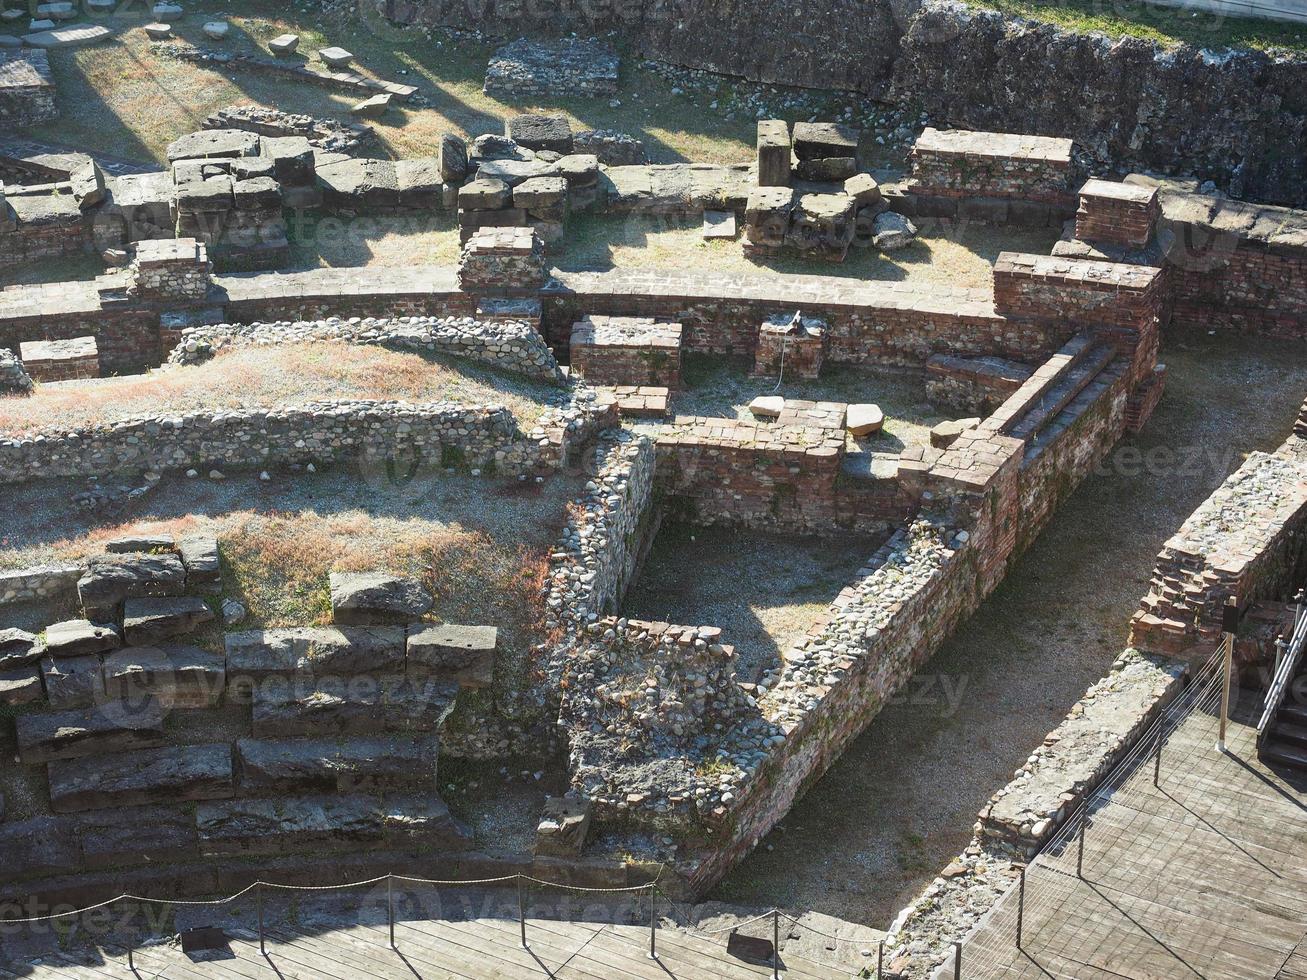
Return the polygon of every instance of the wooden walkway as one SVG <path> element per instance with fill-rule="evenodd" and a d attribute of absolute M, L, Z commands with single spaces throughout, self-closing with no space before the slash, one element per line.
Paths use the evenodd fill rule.
<path fill-rule="evenodd" d="M 773 976 L 770 966 L 751 965 L 726 954 L 725 937 L 703 937 L 670 927 L 658 930 L 658 960 L 648 958 L 649 929 L 641 926 L 528 919 L 529 950 L 521 948 L 518 922 L 504 919 L 482 918 L 456 921 L 432 920 L 398 921 L 396 928 L 396 949 L 389 948 L 387 924 L 357 924 L 311 933 L 275 926 L 265 932 L 267 957 L 260 953 L 257 936 L 244 927 L 225 930 L 233 937 L 224 951 L 186 956 L 174 942 L 134 950 L 134 973 L 125 956 L 48 954 L 22 972 L 0 971 L 0 977 L 29 977 L 38 980 L 143 980 L 148 977 L 175 980 L 419 980 L 501 978 L 505 980 L 613 980 L 618 977 L 645 980 L 754 980 Z M 782 976 L 796 980 L 833 980 L 852 976 L 852 972 L 796 960 L 782 952 Z"/>
<path fill-rule="evenodd" d="M 1130 978 L 1134 980 L 1180 980 L 1186 978 L 1245 980 L 1307 980 L 1307 780 L 1269 770 L 1255 756 L 1255 731 L 1247 721 L 1231 725 L 1227 755 L 1215 751 L 1217 721 L 1198 712 L 1185 721 L 1164 746 L 1159 787 L 1153 787 L 1151 761 L 1141 766 L 1093 817 L 1086 834 L 1083 877 L 1076 877 L 1077 841 L 1040 856 L 1027 871 L 1021 950 L 1016 948 L 1017 896 L 1011 892 L 964 944 L 962 977 L 1001 980 Z M 951 963 L 935 976 L 953 977 Z"/>

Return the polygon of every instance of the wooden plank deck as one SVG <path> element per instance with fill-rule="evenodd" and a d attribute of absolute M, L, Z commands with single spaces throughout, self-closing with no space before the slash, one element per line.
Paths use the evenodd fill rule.
<path fill-rule="evenodd" d="M 134 949 L 134 973 L 125 953 L 84 955 L 49 954 L 18 975 L 35 980 L 271 980 L 535 980 L 552 977 L 558 980 L 758 980 L 772 976 L 771 967 L 746 963 L 727 955 L 724 936 L 708 937 L 669 927 L 658 930 L 657 960 L 648 957 L 648 927 L 598 922 L 528 919 L 528 949 L 521 948 L 518 922 L 504 919 L 476 918 L 463 920 L 423 919 L 396 922 L 396 949 L 390 949 L 386 923 L 351 923 L 334 929 L 302 932 L 281 924 L 269 926 L 265 934 L 266 956 L 260 953 L 257 937 L 246 925 L 226 929 L 231 939 L 225 951 L 185 956 L 175 942 Z M 800 960 L 782 952 L 781 976 L 795 980 L 834 980 L 854 975 L 847 970 Z"/>
<path fill-rule="evenodd" d="M 1042 854 L 1027 870 L 1021 950 L 1014 944 L 1019 905 L 1012 893 L 964 943 L 962 976 L 970 980 L 1047 980 L 1051 978 L 1157 980 L 1307 980 L 1307 780 L 1267 769 L 1256 757 L 1255 730 L 1246 716 L 1232 723 L 1225 755 L 1215 751 L 1217 720 L 1208 714 L 1194 713 L 1165 745 L 1159 787 L 1152 786 L 1152 764 L 1143 764 L 1093 817 L 1085 837 L 1084 877 L 1076 877 L 1076 841 Z M 936 978 L 952 978 L 951 964 L 937 971 Z"/>

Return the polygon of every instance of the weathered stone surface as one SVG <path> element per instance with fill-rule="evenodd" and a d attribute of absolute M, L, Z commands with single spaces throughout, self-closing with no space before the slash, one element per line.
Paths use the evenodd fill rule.
<path fill-rule="evenodd" d="M 573 151 L 573 135 L 567 117 L 560 114 L 525 114 L 511 117 L 508 122 L 508 135 L 518 144 L 534 151 L 551 151 L 565 156 Z"/>
<path fill-rule="evenodd" d="M 376 683 L 359 684 L 347 682 L 286 686 L 262 685 L 255 690 L 252 709 L 253 735 L 259 739 L 301 736 L 325 736 L 433 732 L 439 729 L 458 692 L 458 684 L 419 679 L 389 678 Z"/>
<path fill-rule="evenodd" d="M 158 702 L 147 700 L 135 703 L 115 703 L 112 710 L 96 708 L 67 711 L 28 713 L 16 718 L 18 756 L 25 765 L 154 747 L 164 744 L 163 711 Z"/>
<path fill-rule="evenodd" d="M 512 189 L 512 202 L 515 207 L 520 207 L 532 212 L 547 208 L 552 208 L 565 202 L 568 194 L 568 185 L 563 177 L 535 177 L 522 182 Z"/>
<path fill-rule="evenodd" d="M 116 867 L 139 867 L 143 865 L 188 861 L 199 857 L 195 818 L 186 808 L 178 806 L 150 806 L 147 820 L 143 820 L 140 812 L 128 808 L 80 813 L 75 819 L 84 865 L 89 870 Z"/>
<path fill-rule="evenodd" d="M 396 178 L 400 205 L 405 208 L 424 210 L 444 210 L 446 185 L 443 179 L 439 159 L 434 157 L 403 159 L 396 162 Z"/>
<path fill-rule="evenodd" d="M 883 251 L 895 251 L 911 244 L 917 237 L 917 228 L 909 219 L 895 212 L 888 211 L 876 216 L 874 227 L 873 242 L 875 246 Z"/>
<path fill-rule="evenodd" d="M 179 556 L 171 554 L 131 554 L 96 556 L 90 559 L 86 571 L 78 582 L 79 597 L 88 616 L 116 615 L 120 603 L 127 598 L 179 595 L 184 591 L 186 582 L 185 568 Z"/>
<path fill-rule="evenodd" d="M 44 699 L 45 695 L 42 682 L 42 675 L 39 665 L 33 665 L 0 671 L 0 704 L 14 706 L 38 702 Z"/>
<path fill-rule="evenodd" d="M 365 795 L 334 795 L 289 799 L 239 799 L 228 802 L 198 804 L 195 819 L 202 851 L 205 855 L 260 854 L 343 849 L 355 850 L 392 841 L 429 846 L 439 851 L 461 849 L 470 846 L 472 835 L 451 816 L 445 804 L 432 794 L 410 796 L 387 796 L 384 801 Z"/>
<path fill-rule="evenodd" d="M 434 736 L 425 734 L 413 736 L 386 736 L 368 735 L 347 737 L 270 739 L 244 738 L 237 742 L 241 795 L 253 796 L 277 793 L 344 792 L 412 787 L 434 792 L 437 768 L 438 742 Z"/>
<path fill-rule="evenodd" d="M 456 134 L 450 133 L 442 133 L 439 152 L 440 169 L 442 178 L 446 183 L 460 184 L 468 174 L 468 153 L 466 141 Z"/>
<path fill-rule="evenodd" d="M 24 630 L 14 628 L 0 629 L 0 671 L 6 671 L 36 663 L 41 658 L 43 651 L 36 636 Z"/>
<path fill-rule="evenodd" d="M 274 55 L 285 56 L 294 53 L 298 47 L 300 39 L 298 35 L 290 33 L 284 33 L 268 41 L 268 48 Z"/>
<path fill-rule="evenodd" d="M 201 708 L 216 705 L 225 689 L 226 664 L 224 654 L 207 651 L 195 646 L 179 644 L 163 644 L 158 646 L 128 647 L 115 651 L 104 658 L 103 670 L 105 698 L 132 701 L 147 697 L 154 699 L 167 708 Z"/>
<path fill-rule="evenodd" d="M 317 179 L 324 192 L 324 203 L 331 207 L 346 210 L 374 207 L 397 207 L 399 202 L 399 193 L 395 167 L 393 161 L 370 159 L 346 159 L 317 167 Z"/>
<path fill-rule="evenodd" d="M 444 624 L 425 628 L 408 636 L 408 665 L 411 673 L 453 679 L 466 686 L 484 686 L 492 683 L 495 654 L 498 637 L 497 628 L 485 626 L 463 626 Z"/>
<path fill-rule="evenodd" d="M 828 158 L 855 158 L 860 134 L 860 130 L 847 125 L 829 122 L 796 122 L 793 128 L 793 151 L 800 161 Z"/>
<path fill-rule="evenodd" d="M 228 743 L 140 750 L 101 757 L 50 762 L 48 768 L 52 809 L 63 812 L 179 801 L 228 798 L 233 794 L 232 750 Z"/>
<path fill-rule="evenodd" d="M 756 418 L 777 418 L 783 410 L 785 399 L 781 396 L 758 396 L 749 403 L 749 410 Z"/>
<path fill-rule="evenodd" d="M 103 202 L 107 196 L 105 177 L 99 166 L 94 161 L 90 161 L 72 173 L 70 178 L 74 196 L 80 208 L 84 211 L 90 210 Z"/>
<path fill-rule="evenodd" d="M 809 160 L 800 160 L 795 168 L 794 174 L 797 179 L 805 181 L 838 183 L 843 182 L 855 175 L 857 171 L 857 160 L 852 157 L 829 157 Z"/>
<path fill-rule="evenodd" d="M 231 158 L 255 156 L 259 154 L 260 138 L 257 134 L 235 129 L 202 130 L 180 137 L 167 147 L 167 159 L 173 163 L 178 161 L 209 158 Z"/>
<path fill-rule="evenodd" d="M 849 433 L 856 438 L 867 436 L 881 431 L 885 421 L 883 411 L 875 404 L 850 404 L 846 416 L 846 428 Z"/>
<path fill-rule="evenodd" d="M 351 114 L 360 118 L 370 118 L 374 119 L 383 117 L 390 107 L 393 99 L 391 93 L 380 93 L 353 105 L 350 110 Z"/>
<path fill-rule="evenodd" d="M 575 154 L 594 155 L 604 166 L 619 166 L 642 165 L 649 162 L 644 142 L 628 133 L 605 129 L 581 131 L 575 134 L 573 142 Z"/>
<path fill-rule="evenodd" d="M 371 628 L 346 626 L 273 629 L 225 634 L 229 686 L 241 681 L 275 676 L 288 677 L 315 677 L 348 676 L 361 674 L 394 675 L 403 671 L 405 640 L 403 628 Z"/>
<path fill-rule="evenodd" d="M 489 60 L 483 90 L 489 95 L 519 100 L 546 97 L 610 96 L 617 90 L 619 60 L 613 49 L 603 42 L 593 39 L 530 40 L 523 38 L 498 48 Z"/>
<path fill-rule="evenodd" d="M 199 626 L 214 619 L 214 613 L 202 599 L 192 596 L 178 597 L 127 599 L 124 604 L 124 637 L 127 643 L 134 646 L 150 646 L 170 637 L 192 632 Z"/>
<path fill-rule="evenodd" d="M 588 800 L 569 797 L 549 797 L 546 801 L 538 824 L 535 845 L 535 855 L 576 858 L 581 855 L 589 833 L 592 812 L 592 808 Z"/>
<path fill-rule="evenodd" d="M 110 625 L 98 624 L 83 619 L 66 621 L 50 625 L 45 632 L 45 652 L 56 658 L 72 657 L 98 653 L 116 648 L 121 644 L 121 639 L 116 629 Z"/>
<path fill-rule="evenodd" d="M 337 46 L 331 46 L 318 50 L 318 58 L 331 67 L 338 69 L 344 69 L 353 61 L 354 55 L 344 48 Z"/>
<path fill-rule="evenodd" d="M 381 572 L 331 572 L 330 577 L 330 594 L 333 618 L 337 624 L 363 626 L 408 623 L 420 619 L 432 606 L 432 597 L 417 580 Z"/>
<path fill-rule="evenodd" d="M 186 587 L 188 591 L 210 593 L 221 591 L 222 582 L 219 547 L 216 537 L 205 535 L 184 537 L 178 544 L 177 549 L 186 573 Z"/>
<path fill-rule="evenodd" d="M 458 199 L 460 208 L 475 210 L 498 210 L 507 206 L 511 198 L 511 190 L 508 184 L 501 180 L 477 177 L 477 179 L 465 184 L 459 190 Z"/>
<path fill-rule="evenodd" d="M 74 830 L 70 823 L 57 817 L 39 816 L 25 820 L 0 822 L 0 853 L 4 853 L 4 873 L 7 879 L 74 872 L 80 868 L 80 855 Z"/>
<path fill-rule="evenodd" d="M 116 538 L 106 542 L 103 547 L 106 552 L 112 554 L 150 553 L 172 551 L 175 546 L 175 540 L 171 535 L 163 534 L 156 535 L 133 535 Z"/>

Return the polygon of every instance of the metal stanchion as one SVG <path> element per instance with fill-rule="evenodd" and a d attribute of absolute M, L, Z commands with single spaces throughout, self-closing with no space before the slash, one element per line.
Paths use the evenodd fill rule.
<path fill-rule="evenodd" d="M 387 881 L 389 942 L 392 949 L 396 949 L 395 936 L 395 914 L 393 894 L 393 875 L 387 874 Z"/>
<path fill-rule="evenodd" d="M 657 905 L 657 893 L 655 887 L 651 886 L 649 890 L 651 907 L 650 916 L 649 958 L 653 959 L 657 959 L 656 947 L 656 935 L 658 918 Z"/>
<path fill-rule="evenodd" d="M 525 885 L 520 875 L 517 882 L 518 890 L 519 920 L 520 926 L 520 940 L 522 948 L 527 949 L 528 947 L 526 932 L 525 891 Z"/>
<path fill-rule="evenodd" d="M 1023 940 L 1023 927 L 1025 896 L 1026 874 L 1026 869 L 1023 867 L 1020 872 L 1018 899 L 1018 920 L 1016 926 L 1016 945 L 1017 949 L 1021 949 Z"/>
<path fill-rule="evenodd" d="M 262 883 L 257 883 L 256 891 L 259 944 L 261 954 L 266 957 L 264 919 L 264 913 L 263 890 Z"/>
<path fill-rule="evenodd" d="M 954 942 L 954 980 L 961 980 L 962 974 L 962 944 L 959 940 Z"/>
<path fill-rule="evenodd" d="M 779 945 L 779 924 L 780 914 L 779 909 L 774 909 L 773 914 L 773 980 L 779 980 L 780 976 Z"/>
<path fill-rule="evenodd" d="M 1222 624 L 1224 651 L 1223 666 L 1223 679 L 1217 751 L 1226 752 L 1226 735 L 1228 724 L 1230 701 L 1233 677 L 1233 658 L 1235 633 L 1238 627 L 1239 613 L 1236 597 L 1229 596 L 1222 610 Z"/>
<path fill-rule="evenodd" d="M 1078 833 L 1078 848 L 1076 868 L 1076 874 L 1078 878 L 1083 878 L 1083 866 L 1086 834 L 1088 822 L 1087 816 L 1082 816 L 1081 822 Z"/>
<path fill-rule="evenodd" d="M 877 972 L 876 974 L 877 980 L 883 980 L 884 941 L 883 940 L 878 943 L 877 960 Z"/>

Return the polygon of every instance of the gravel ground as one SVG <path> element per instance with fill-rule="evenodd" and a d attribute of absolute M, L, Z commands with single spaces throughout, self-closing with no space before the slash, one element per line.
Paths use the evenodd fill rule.
<path fill-rule="evenodd" d="M 786 648 L 824 618 L 830 603 L 881 543 L 876 539 L 854 536 L 823 540 L 676 524 L 661 528 L 640 576 L 628 594 L 622 614 L 633 617 L 682 625 L 714 625 L 723 629 L 723 642 L 736 645 L 740 677 L 753 680 L 768 666 L 775 666 Z"/>
<path fill-rule="evenodd" d="M 714 892 L 720 900 L 813 909 L 882 928 L 968 843 L 977 810 L 1001 787 L 1090 685 L 1105 673 L 1124 645 L 1129 618 L 1145 590 L 1160 545 L 1252 449 L 1272 450 L 1288 435 L 1307 386 L 1307 350 L 1271 340 L 1199 336 L 1170 337 L 1162 354 L 1170 370 L 1166 394 L 1143 434 L 1125 439 L 1102 467 L 1079 487 L 1003 583 L 793 810 L 778 829 Z"/>
<path fill-rule="evenodd" d="M 418 356 L 367 346 L 305 343 L 277 347 L 229 348 L 204 364 L 191 367 L 172 366 L 143 375 L 91 382 L 40 385 L 30 398 L 0 398 L 0 433 L 10 434 L 101 425 L 141 415 L 161 415 L 242 408 L 284 406 L 331 399 L 367 399 L 430 402 L 446 401 L 469 405 L 503 405 L 527 427 L 557 395 L 557 390 L 470 364 L 448 365 Z"/>

